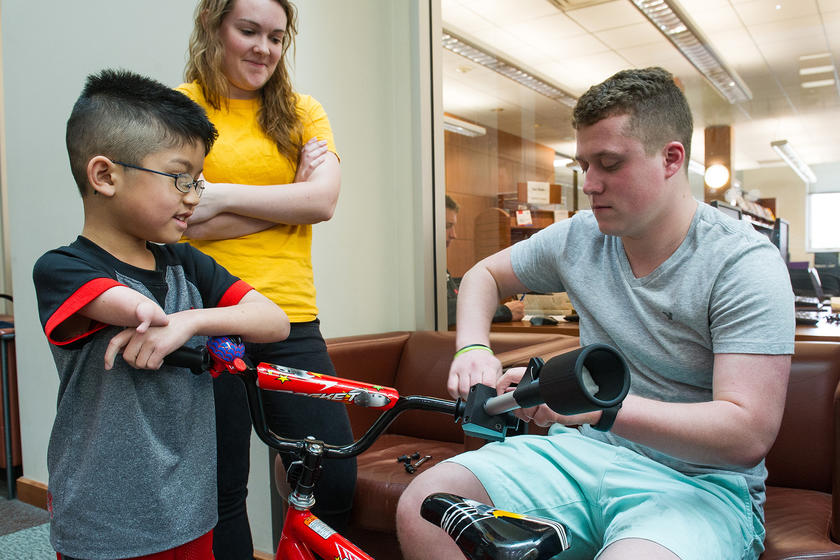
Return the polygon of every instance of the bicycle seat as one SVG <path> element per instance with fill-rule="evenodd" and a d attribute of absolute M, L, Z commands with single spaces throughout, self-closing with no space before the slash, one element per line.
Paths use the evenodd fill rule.
<path fill-rule="evenodd" d="M 422 517 L 444 529 L 458 545 L 469 560 L 547 560 L 569 548 L 569 540 L 565 526 L 560 523 L 545 519 L 526 516 L 500 510 L 488 505 L 447 493 L 436 493 L 427 497 L 420 508 Z"/>

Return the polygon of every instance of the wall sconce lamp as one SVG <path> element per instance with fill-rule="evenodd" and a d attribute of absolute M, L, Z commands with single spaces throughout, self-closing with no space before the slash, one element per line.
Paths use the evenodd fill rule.
<path fill-rule="evenodd" d="M 780 140 L 771 142 L 771 146 L 779 155 L 797 174 L 805 183 L 816 183 L 817 179 L 814 173 L 810 168 L 793 149 L 787 140 Z"/>
<path fill-rule="evenodd" d="M 706 185 L 713 189 L 718 189 L 725 185 L 728 182 L 730 175 L 729 169 L 723 164 L 713 164 L 706 168 L 704 178 Z"/>

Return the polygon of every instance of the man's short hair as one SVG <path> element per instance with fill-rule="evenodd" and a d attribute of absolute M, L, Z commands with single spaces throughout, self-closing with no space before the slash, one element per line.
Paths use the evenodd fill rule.
<path fill-rule="evenodd" d="M 218 134 L 203 108 L 181 93 L 170 88 L 155 80 L 128 71 L 107 69 L 88 76 L 83 90 L 76 102 L 67 123 L 66 142 L 72 174 L 83 197 L 88 192 L 87 169 L 88 162 L 97 155 L 137 165 L 149 154 L 199 141 L 204 143 L 205 154 L 209 152 Z"/>
<path fill-rule="evenodd" d="M 592 125 L 605 118 L 622 115 L 630 115 L 626 134 L 641 141 L 647 154 L 651 155 L 671 141 L 678 141 L 684 146 L 687 160 L 689 159 L 693 126 L 693 119 L 685 96 L 675 82 L 672 74 L 658 67 L 620 71 L 603 82 L 592 87 L 580 97 L 573 111 L 572 125 L 575 130 Z"/>
<path fill-rule="evenodd" d="M 450 195 L 445 195 L 445 208 L 448 210 L 454 210 L 452 211 L 458 212 L 459 210 L 459 206 L 456 201 L 449 196 Z"/>

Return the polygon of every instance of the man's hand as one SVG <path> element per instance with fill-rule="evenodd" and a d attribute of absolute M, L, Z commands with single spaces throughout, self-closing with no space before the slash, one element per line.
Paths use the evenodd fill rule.
<path fill-rule="evenodd" d="M 480 383 L 494 387 L 501 374 L 501 362 L 490 352 L 480 348 L 468 351 L 455 358 L 452 363 L 447 384 L 447 388 L 451 396 L 456 397 L 467 398 L 471 386 Z"/>
<path fill-rule="evenodd" d="M 520 321 L 524 318 L 524 302 L 519 300 L 512 300 L 503 304 L 510 310 L 512 317 L 511 321 L 515 322 Z"/>
<path fill-rule="evenodd" d="M 594 424 L 600 419 L 601 412 L 597 411 L 569 416 L 558 414 L 544 404 L 534 407 L 514 410 L 514 415 L 526 422 L 532 422 L 541 427 L 546 427 L 556 423 L 567 425 Z M 511 384 L 518 384 L 526 371 L 525 367 L 509 368 L 499 379 L 496 385 L 497 396 L 516 389 Z"/>

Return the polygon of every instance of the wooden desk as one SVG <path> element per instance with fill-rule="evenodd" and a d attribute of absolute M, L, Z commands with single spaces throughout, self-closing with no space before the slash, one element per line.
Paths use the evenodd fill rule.
<path fill-rule="evenodd" d="M 828 322 L 824 317 L 815 325 L 797 325 L 795 332 L 795 341 L 817 341 L 840 342 L 840 324 L 833 322 Z"/>
<path fill-rule="evenodd" d="M 551 333 L 575 336 L 579 336 L 579 324 L 574 322 L 561 322 L 557 325 L 547 325 L 535 326 L 525 321 L 516 322 L 500 322 L 491 324 L 491 332 L 512 332 Z M 819 341 L 840 342 L 840 323 L 831 323 L 823 319 L 816 325 L 797 325 L 795 332 L 795 341 Z"/>
<path fill-rule="evenodd" d="M 548 334 L 546 333 L 567 335 L 579 337 L 579 324 L 576 322 L 570 322 L 562 321 L 555 325 L 542 325 L 536 326 L 526 321 L 518 321 L 516 322 L 495 322 L 491 324 L 491 332 L 518 332 Z"/>

